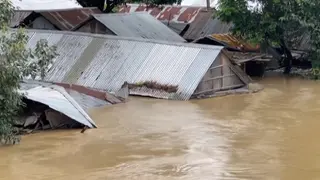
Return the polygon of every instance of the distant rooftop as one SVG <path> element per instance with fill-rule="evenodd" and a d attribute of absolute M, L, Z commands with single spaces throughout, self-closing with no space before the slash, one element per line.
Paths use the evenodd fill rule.
<path fill-rule="evenodd" d="M 106 27 L 114 33 L 119 36 L 129 37 L 133 37 L 149 39 L 154 39 L 172 41 L 181 42 L 185 42 L 185 40 L 175 32 L 162 23 L 146 12 L 136 12 L 134 13 L 127 13 L 105 14 L 94 14 L 93 16 Z"/>
<path fill-rule="evenodd" d="M 11 27 L 13 27 L 17 25 L 23 21 L 32 14 L 36 14 L 38 13 L 55 26 L 60 30 L 71 30 L 75 27 L 84 22 L 89 18 L 91 14 L 96 13 L 101 13 L 101 11 L 97 8 L 84 8 L 80 7 L 82 8 L 61 9 L 56 9 L 38 10 L 34 10 L 30 11 L 26 10 L 16 10 L 13 19 L 12 17 Z"/>

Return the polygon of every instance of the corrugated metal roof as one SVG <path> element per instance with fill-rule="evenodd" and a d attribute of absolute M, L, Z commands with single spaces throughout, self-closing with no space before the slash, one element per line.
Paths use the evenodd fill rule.
<path fill-rule="evenodd" d="M 109 36 L 94 34 L 69 32 L 29 30 L 28 33 L 30 37 L 28 45 L 33 48 L 37 40 L 42 37 L 48 40 L 50 44 L 56 44 L 59 54 L 46 77 L 47 81 L 71 83 L 103 90 L 111 91 L 115 92 L 119 90 L 125 81 L 132 84 L 147 81 L 155 81 L 161 84 L 165 84 L 178 86 L 178 91 L 175 93 L 160 95 L 163 98 L 188 100 L 198 86 L 198 84 L 208 69 L 220 52 L 222 47 L 214 46 L 209 46 L 196 44 L 178 43 L 145 39 L 126 38 L 117 36 Z M 151 96 L 156 96 L 151 91 Z M 146 92 L 137 92 L 143 94 Z"/>
<path fill-rule="evenodd" d="M 88 113 L 89 113 L 89 110 L 93 108 L 107 105 L 111 105 L 112 104 L 106 101 L 107 100 L 102 100 L 79 92 L 74 90 L 64 88 L 69 95 Z M 26 91 L 37 87 L 49 87 L 54 85 L 53 83 L 36 81 L 25 81 L 20 83 L 20 90 Z"/>
<path fill-rule="evenodd" d="M 66 92 L 64 88 L 54 85 L 46 87 L 39 86 L 31 89 L 25 90 L 20 90 L 21 93 L 28 99 L 44 104 L 57 111 L 62 113 L 72 119 L 78 122 L 91 128 L 96 128 L 96 126 L 94 122 L 89 116 L 73 98 Z"/>
<path fill-rule="evenodd" d="M 84 22 L 89 18 L 91 14 L 97 14 L 102 12 L 97 8 L 75 8 L 73 9 L 52 10 L 41 10 L 31 11 L 37 13 L 38 13 L 48 20 L 51 23 L 61 30 L 69 31 L 78 26 Z M 26 16 L 22 16 L 21 14 L 26 15 L 22 12 L 26 12 L 27 11 L 22 11 L 16 10 L 18 11 L 15 11 L 16 16 L 21 17 L 19 18 L 15 18 L 19 20 L 13 20 L 13 22 L 18 23 L 25 19 L 28 15 Z M 31 14 L 30 10 L 29 12 L 29 16 Z"/>
<path fill-rule="evenodd" d="M 123 13 L 134 12 L 138 12 L 145 11 L 155 17 L 159 20 L 163 22 L 182 23 L 186 24 L 187 23 L 191 25 L 183 37 L 189 40 L 194 40 L 207 35 L 215 33 L 228 33 L 233 24 L 227 24 L 222 22 L 217 18 L 213 18 L 214 14 L 215 14 L 215 10 L 207 11 L 206 7 L 179 6 L 174 6 L 168 5 L 163 7 L 163 9 L 157 7 L 149 8 L 145 5 L 141 4 L 127 4 L 127 6 L 120 7 L 119 12 Z"/>
<path fill-rule="evenodd" d="M 97 13 L 101 13 L 101 11 L 97 8 L 78 8 L 80 9 L 76 9 L 61 11 L 48 11 L 40 12 L 42 16 L 43 16 L 53 24 L 61 30 L 71 30 L 76 27 L 80 24 L 87 20 L 90 16 L 92 14 Z"/>
<path fill-rule="evenodd" d="M 120 7 L 119 11 L 120 13 L 139 12 L 145 11 L 147 12 L 161 21 L 169 21 L 179 23 L 189 23 L 193 22 L 195 18 L 202 9 L 206 9 L 204 7 L 200 7 L 182 6 L 170 6 L 172 5 L 164 6 L 162 9 L 157 7 L 152 8 L 145 6 L 147 5 L 139 4 L 127 4 L 127 6 Z"/>
<path fill-rule="evenodd" d="M 163 24 L 167 26 L 172 30 L 178 34 L 181 35 L 182 31 L 186 28 L 188 28 L 187 26 L 189 25 L 186 23 L 180 23 L 170 22 L 166 22 L 162 21 Z"/>
<path fill-rule="evenodd" d="M 15 12 L 11 20 L 10 27 L 14 27 L 18 25 L 27 17 L 33 12 L 31 11 L 25 11 L 19 10 L 21 11 L 15 11 Z"/>
<path fill-rule="evenodd" d="M 185 42 L 183 38 L 152 16 L 145 12 L 140 12 L 138 13 L 130 13 L 100 14 L 94 14 L 93 17 L 103 24 L 114 33 L 119 36 L 130 37 L 134 37 L 150 39 L 166 40 L 170 41 Z"/>

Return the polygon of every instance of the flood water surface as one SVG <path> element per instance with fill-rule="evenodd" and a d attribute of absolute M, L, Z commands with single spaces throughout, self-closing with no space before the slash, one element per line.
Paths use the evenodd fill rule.
<path fill-rule="evenodd" d="M 87 131 L 83 134 L 78 131 L 65 131 L 47 132 L 24 136 L 20 144 L 15 146 L 0 148 L 0 180 L 7 180 L 107 180 L 127 180 L 138 179 L 157 180 L 170 180 L 181 179 L 185 180 L 242 179 L 282 179 L 287 180 L 320 179 L 320 86 L 318 82 L 295 79 L 290 79 L 271 77 L 260 82 L 266 89 L 256 94 L 230 96 L 201 100 L 183 102 L 138 98 L 131 98 L 128 103 L 93 110 L 91 114 L 99 128 Z"/>

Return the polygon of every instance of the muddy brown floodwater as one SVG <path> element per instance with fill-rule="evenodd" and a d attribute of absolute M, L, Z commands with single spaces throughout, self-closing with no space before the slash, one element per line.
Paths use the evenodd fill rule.
<path fill-rule="evenodd" d="M 289 180 L 320 179 L 320 82 L 274 77 L 269 77 L 259 82 L 266 87 L 262 92 L 248 95 L 239 95 L 185 102 L 180 102 L 140 98 L 132 98 L 129 103 L 92 110 L 92 115 L 99 128 L 94 130 L 89 130 L 82 134 L 78 131 L 65 131 L 40 133 L 23 137 L 21 144 L 16 146 L 0 148 L 0 180 L 7 180 L 131 180 L 135 179 L 144 180 L 174 180 L 178 179 L 189 180 L 252 179 Z"/>

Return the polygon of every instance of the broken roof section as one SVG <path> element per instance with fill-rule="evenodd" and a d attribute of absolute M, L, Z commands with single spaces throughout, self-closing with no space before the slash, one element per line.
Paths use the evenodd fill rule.
<path fill-rule="evenodd" d="M 143 4 L 128 4 L 125 6 L 120 7 L 119 12 L 122 13 L 139 12 L 143 11 L 147 12 L 169 27 L 174 27 L 173 31 L 177 32 L 177 27 L 181 28 L 179 34 L 185 31 L 182 35 L 187 40 L 191 41 L 197 39 L 201 37 L 215 33 L 226 33 L 230 31 L 232 24 L 222 23 L 218 18 L 214 18 L 215 10 L 207 11 L 206 7 L 186 6 L 170 6 L 172 5 L 163 6 L 163 8 L 155 7 L 149 7 Z M 183 26 L 183 24 L 189 24 L 188 30 L 184 28 L 187 26 Z M 176 24 L 182 24 L 181 26 L 177 26 Z"/>
<path fill-rule="evenodd" d="M 182 42 L 186 42 L 183 38 L 152 16 L 145 12 L 139 12 L 137 13 L 130 13 L 100 14 L 93 14 L 93 17 L 101 23 L 107 28 L 115 34 L 119 36 L 128 37 L 133 37 L 149 39 L 154 39 L 171 41 Z"/>
<path fill-rule="evenodd" d="M 24 97 L 30 100 L 41 103 L 57 111 L 62 113 L 72 119 L 90 128 L 96 128 L 96 124 L 94 122 L 81 106 L 76 102 L 64 88 L 56 85 L 52 85 L 42 86 L 39 85 L 35 87 L 33 87 L 35 84 L 31 85 L 24 85 L 20 86 L 22 87 L 19 92 L 23 94 Z"/>
<path fill-rule="evenodd" d="M 116 93 L 121 87 L 125 81 L 131 84 L 135 84 L 147 81 L 155 81 L 160 84 L 167 85 L 178 86 L 177 92 L 173 93 L 153 92 L 148 92 L 149 96 L 167 99 L 171 99 L 188 100 L 194 92 L 202 78 L 210 66 L 221 51 L 222 47 L 185 43 L 179 43 L 146 39 L 124 38 L 124 37 L 72 32 L 52 31 L 28 30 L 28 34 L 30 38 L 28 43 L 29 47 L 33 47 L 40 38 L 44 38 L 48 40 L 49 44 L 56 45 L 59 56 L 56 59 L 45 79 L 47 81 L 75 84 Z M 142 89 L 136 92 L 130 91 L 132 93 L 143 95 L 147 93 Z"/>
<path fill-rule="evenodd" d="M 87 21 L 91 14 L 96 14 L 102 12 L 97 8 L 73 8 L 75 9 L 45 10 L 23 11 L 19 10 L 15 11 L 15 14 L 11 23 L 12 28 L 13 27 L 23 23 L 28 26 L 31 23 L 38 17 L 41 16 L 43 17 L 52 24 L 60 30 L 63 30 L 68 31 L 73 29 L 77 27 L 84 22 Z"/>
<path fill-rule="evenodd" d="M 258 45 L 254 46 L 254 45 L 249 43 L 244 40 L 233 35 L 228 33 L 224 34 L 212 34 L 198 39 L 193 42 L 203 44 L 219 45 L 223 46 L 229 49 L 240 51 L 255 52 L 259 52 L 260 50 L 260 46 Z"/>

